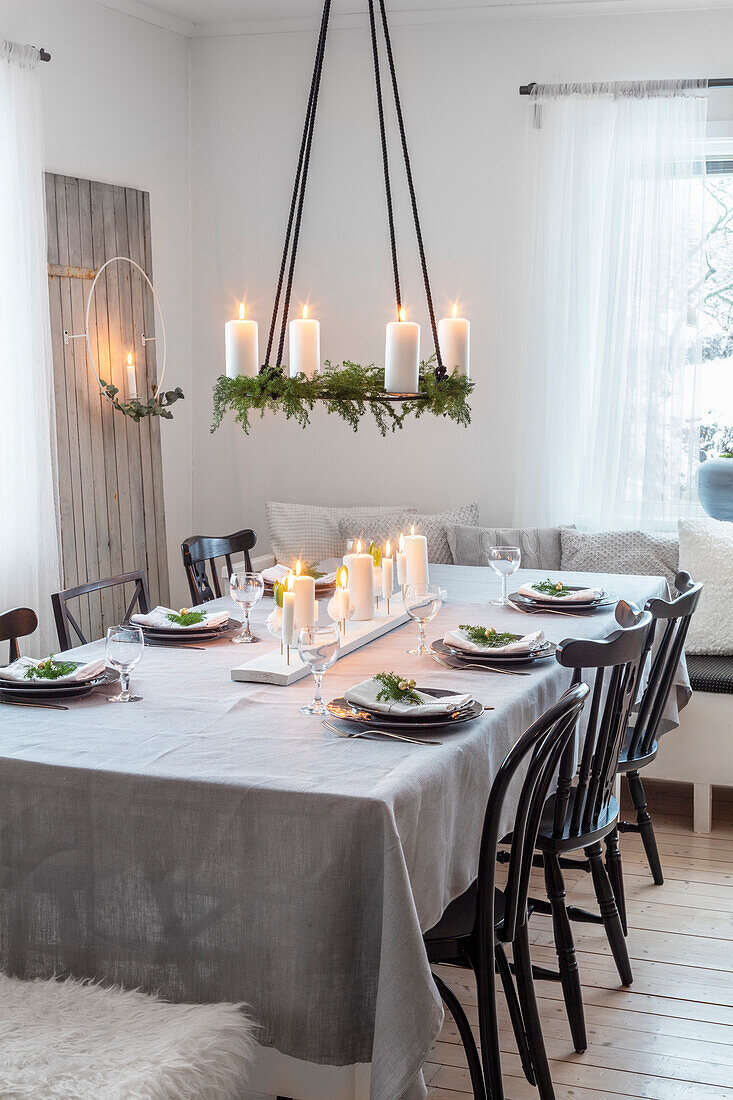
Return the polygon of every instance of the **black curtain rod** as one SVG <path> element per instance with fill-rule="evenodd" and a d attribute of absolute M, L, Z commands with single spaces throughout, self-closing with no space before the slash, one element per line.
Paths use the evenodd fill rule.
<path fill-rule="evenodd" d="M 731 78 L 714 78 L 708 80 L 708 87 L 712 88 L 733 87 L 733 77 Z M 530 96 L 537 85 L 536 81 L 519 87 L 519 94 L 523 96 Z M 559 89 L 563 85 L 548 85 L 551 90 Z"/>

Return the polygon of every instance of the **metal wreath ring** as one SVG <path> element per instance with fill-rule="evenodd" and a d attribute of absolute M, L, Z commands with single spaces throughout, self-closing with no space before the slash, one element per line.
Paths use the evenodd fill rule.
<path fill-rule="evenodd" d="M 91 285 L 85 316 L 85 336 L 88 354 L 95 376 L 102 392 L 110 401 L 111 399 L 100 377 L 92 351 L 89 333 L 89 321 L 90 309 L 96 284 L 105 268 L 114 262 L 127 262 L 140 272 L 150 288 L 160 320 L 161 328 L 161 338 L 163 347 L 160 380 L 154 392 L 153 399 L 157 400 L 158 396 L 161 391 L 165 375 L 167 348 L 164 319 L 161 307 L 152 282 L 142 267 L 135 261 L 129 257 L 123 256 L 115 256 L 106 261 L 98 270 Z"/>

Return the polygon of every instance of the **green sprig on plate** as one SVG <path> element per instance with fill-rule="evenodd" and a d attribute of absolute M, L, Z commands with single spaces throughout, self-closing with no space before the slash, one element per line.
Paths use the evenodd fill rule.
<path fill-rule="evenodd" d="M 570 594 L 571 589 L 559 581 L 553 581 L 549 578 L 544 581 L 531 585 L 533 589 L 545 595 L 557 598 L 566 596 Z"/>
<path fill-rule="evenodd" d="M 383 686 L 377 695 L 377 701 L 387 701 L 402 702 L 411 705 L 419 705 L 421 701 L 420 696 L 415 692 L 416 683 L 415 679 L 406 679 L 393 672 L 382 671 L 372 678 Z"/>
<path fill-rule="evenodd" d="M 182 609 L 178 614 L 169 614 L 167 617 L 170 622 L 183 627 L 193 626 L 199 624 L 204 621 L 206 617 L 205 613 L 193 611 L 186 609 Z"/>
<path fill-rule="evenodd" d="M 505 646 L 520 639 L 521 635 L 508 632 L 498 632 L 493 628 L 487 628 L 483 626 L 462 624 L 459 627 L 473 644 L 485 646 L 491 648 L 497 648 Z"/>
<path fill-rule="evenodd" d="M 65 661 L 54 661 L 52 657 L 48 657 L 46 660 L 33 667 L 28 668 L 24 675 L 24 679 L 31 680 L 39 679 L 56 680 L 60 678 L 71 674 L 79 667 L 78 663 Z"/>

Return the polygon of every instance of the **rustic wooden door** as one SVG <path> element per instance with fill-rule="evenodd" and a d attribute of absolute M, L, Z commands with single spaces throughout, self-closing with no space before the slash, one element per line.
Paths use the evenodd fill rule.
<path fill-rule="evenodd" d="M 53 174 L 46 174 L 49 288 L 55 388 L 58 470 L 64 587 L 144 567 L 153 602 L 169 603 L 169 595 L 159 418 L 150 417 L 137 424 L 113 408 L 100 390 L 88 358 L 85 339 L 64 340 L 64 332 L 83 335 L 87 302 L 94 274 L 112 256 L 130 256 L 152 277 L 149 194 L 138 190 Z M 90 315 L 90 341 L 101 379 L 114 383 L 127 398 L 127 355 L 132 352 L 136 368 L 138 394 L 147 396 L 156 383 L 156 342 L 142 343 L 142 334 L 155 336 L 154 302 L 146 282 L 130 264 L 110 264 L 96 284 Z M 119 621 L 125 606 L 124 594 L 113 589 L 85 598 L 79 607 L 81 627 L 93 637 L 101 636 L 109 625 Z"/>

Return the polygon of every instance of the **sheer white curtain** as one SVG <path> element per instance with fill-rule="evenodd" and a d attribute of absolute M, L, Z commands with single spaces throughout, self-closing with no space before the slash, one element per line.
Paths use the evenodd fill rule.
<path fill-rule="evenodd" d="M 525 444 L 517 489 L 517 521 L 534 524 L 573 522 L 592 529 L 617 528 L 670 529 L 695 506 L 695 364 L 699 359 L 697 315 L 702 286 L 704 245 L 703 210 L 707 89 L 702 82 L 679 81 L 632 84 L 539 87 L 529 103 L 527 141 L 530 193 L 528 204 L 532 249 L 528 287 L 525 374 L 521 434 Z"/>
<path fill-rule="evenodd" d="M 16 606 L 31 606 L 40 618 L 39 632 L 23 648 L 27 655 L 47 654 L 56 647 L 49 595 L 60 587 L 60 542 L 55 485 L 55 425 L 47 274 L 43 147 L 37 50 L 0 40 L 0 612 Z"/>

